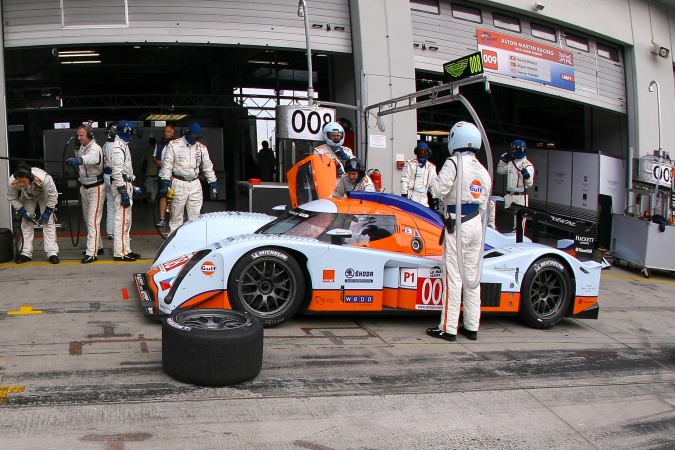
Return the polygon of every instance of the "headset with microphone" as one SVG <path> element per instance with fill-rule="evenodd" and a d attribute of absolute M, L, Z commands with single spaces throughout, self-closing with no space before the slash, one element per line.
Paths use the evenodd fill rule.
<path fill-rule="evenodd" d="M 18 178 L 28 178 L 31 183 L 33 183 L 35 178 L 33 174 L 30 166 L 26 164 L 19 164 L 15 169 L 13 175 L 15 179 Z"/>
<path fill-rule="evenodd" d="M 93 121 L 88 121 L 82 123 L 79 128 L 80 128 L 84 129 L 87 133 L 87 138 L 91 140 L 95 139 L 95 135 L 92 127 L 93 123 Z"/>

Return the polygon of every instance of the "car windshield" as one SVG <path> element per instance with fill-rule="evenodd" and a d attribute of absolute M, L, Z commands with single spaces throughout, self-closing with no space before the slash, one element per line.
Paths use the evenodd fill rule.
<path fill-rule="evenodd" d="M 286 212 L 282 216 L 259 229 L 257 233 L 278 235 L 299 236 L 317 238 L 326 231 L 336 218 L 337 214 L 333 213 L 307 211 L 299 208 Z"/>
<path fill-rule="evenodd" d="M 282 216 L 259 229 L 256 233 L 266 234 L 309 237 L 330 242 L 330 237 L 325 235 L 326 231 L 338 228 L 352 231 L 352 237 L 346 240 L 346 244 L 362 244 L 375 241 L 389 237 L 396 233 L 396 218 L 392 215 L 369 215 L 339 214 L 323 212 L 309 211 L 299 208 L 287 212 Z"/>

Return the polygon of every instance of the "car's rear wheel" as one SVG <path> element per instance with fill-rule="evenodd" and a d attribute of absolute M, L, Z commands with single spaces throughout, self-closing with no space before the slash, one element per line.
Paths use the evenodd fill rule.
<path fill-rule="evenodd" d="M 567 268 L 557 259 L 549 257 L 545 257 L 538 260 L 527 270 L 522 282 L 519 316 L 525 323 L 535 328 L 542 329 L 549 328 L 556 324 L 566 315 L 573 297 L 573 284 Z"/>
<path fill-rule="evenodd" d="M 249 380 L 257 376 L 261 369 L 263 350 L 263 324 L 256 318 L 242 312 L 219 309 L 192 309 L 176 312 L 164 320 L 162 330 L 162 361 L 165 372 L 178 380 L 194 384 L 213 386 L 229 385 Z"/>
<path fill-rule="evenodd" d="M 238 310 L 245 311 L 259 318 L 265 326 L 272 326 L 277 325 L 289 319 L 295 315 L 302 304 L 305 291 L 305 280 L 301 267 L 290 254 L 282 250 L 274 248 L 262 248 L 251 251 L 245 255 L 234 265 L 227 285 L 229 298 L 232 307 Z"/>

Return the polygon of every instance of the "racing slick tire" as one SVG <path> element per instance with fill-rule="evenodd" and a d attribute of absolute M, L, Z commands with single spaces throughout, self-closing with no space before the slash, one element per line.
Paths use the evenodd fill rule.
<path fill-rule="evenodd" d="M 275 326 L 291 318 L 297 313 L 303 302 L 305 291 L 305 278 L 301 267 L 291 255 L 281 249 L 268 247 L 253 250 L 241 257 L 233 267 L 227 285 L 230 303 L 234 309 L 246 312 L 260 319 L 265 327 Z"/>
<path fill-rule="evenodd" d="M 221 309 L 191 309 L 177 312 L 164 319 L 162 329 L 162 363 L 165 372 L 173 378 L 187 383 L 210 386 L 225 386 L 250 380 L 259 374 L 262 365 L 263 347 L 263 325 L 257 318 L 241 312 Z"/>
<path fill-rule="evenodd" d="M 573 297 L 573 283 L 566 267 L 557 259 L 550 257 L 544 257 L 535 261 L 528 269 L 523 279 L 519 312 L 520 319 L 531 327 L 539 329 L 547 329 L 561 321 L 568 311 Z"/>

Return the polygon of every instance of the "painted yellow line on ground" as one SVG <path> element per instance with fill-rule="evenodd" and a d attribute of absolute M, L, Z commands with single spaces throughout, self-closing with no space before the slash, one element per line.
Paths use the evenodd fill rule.
<path fill-rule="evenodd" d="M 4 404 L 6 398 L 9 393 L 17 393 L 24 392 L 25 390 L 25 386 L 0 386 L 0 405 Z"/>
<path fill-rule="evenodd" d="M 26 315 L 41 314 L 43 310 L 33 310 L 31 305 L 22 305 L 18 311 L 8 311 L 7 314 L 12 315 Z"/>
<path fill-rule="evenodd" d="M 601 278 L 608 278 L 627 279 L 637 281 L 651 282 L 671 284 L 675 284 L 675 281 L 671 280 L 658 279 L 641 277 L 628 275 L 601 274 Z"/>
<path fill-rule="evenodd" d="M 125 261 L 103 260 L 99 259 L 98 261 L 88 264 L 116 264 L 125 265 L 141 263 L 147 264 L 148 263 L 152 263 L 152 259 L 141 259 L 134 261 Z M 34 261 L 21 264 L 12 263 L 0 264 L 0 268 L 5 267 L 25 267 L 46 266 L 50 266 L 54 265 L 47 261 Z M 71 260 L 67 261 L 61 260 L 59 264 L 62 265 L 82 265 L 79 260 Z"/>

